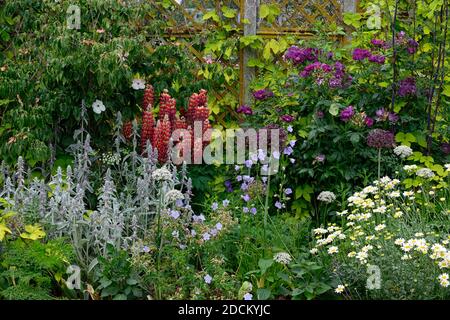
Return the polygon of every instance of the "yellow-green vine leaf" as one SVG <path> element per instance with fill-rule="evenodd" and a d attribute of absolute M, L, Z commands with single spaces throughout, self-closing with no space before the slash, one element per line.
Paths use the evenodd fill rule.
<path fill-rule="evenodd" d="M 4 238 L 6 234 L 7 233 L 11 234 L 11 230 L 7 227 L 6 226 L 4 223 L 1 223 L 0 226 L 0 240 L 1 242 Z"/>
<path fill-rule="evenodd" d="M 236 10 L 228 7 L 227 6 L 223 6 L 221 9 L 224 16 L 224 17 L 228 18 L 232 18 L 236 17 Z"/>
<path fill-rule="evenodd" d="M 25 232 L 21 233 L 20 236 L 20 237 L 24 239 L 37 240 L 45 237 L 46 234 L 39 225 L 26 225 L 25 228 Z"/>
<path fill-rule="evenodd" d="M 220 20 L 220 18 L 217 13 L 213 10 L 208 12 L 203 16 L 203 20 L 205 21 L 211 19 L 216 22 L 218 23 Z"/>

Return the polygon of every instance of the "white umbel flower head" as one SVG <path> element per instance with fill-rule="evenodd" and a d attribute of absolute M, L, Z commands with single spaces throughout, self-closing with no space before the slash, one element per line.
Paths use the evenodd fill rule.
<path fill-rule="evenodd" d="M 284 252 L 278 252 L 280 253 L 276 253 L 273 258 L 274 261 L 285 265 L 289 264 L 292 260 L 291 256 L 288 253 Z"/>
<path fill-rule="evenodd" d="M 162 168 L 156 169 L 152 174 L 152 178 L 156 181 L 170 181 L 172 178 L 172 174 L 167 168 L 163 167 Z"/>
<path fill-rule="evenodd" d="M 317 200 L 327 203 L 331 203 L 336 200 L 336 197 L 334 193 L 330 191 L 323 191 L 318 195 Z"/>
<path fill-rule="evenodd" d="M 409 147 L 404 145 L 399 145 L 401 146 L 398 146 L 393 150 L 396 155 L 403 159 L 404 159 L 412 155 L 413 154 L 413 150 Z"/>
<path fill-rule="evenodd" d="M 166 202 L 171 203 L 171 202 L 175 202 L 178 200 L 183 200 L 184 198 L 184 197 L 183 193 L 178 190 L 174 189 L 169 191 L 168 191 L 165 196 L 165 198 Z"/>
<path fill-rule="evenodd" d="M 416 173 L 417 176 L 429 179 L 434 177 L 435 176 L 434 172 L 430 169 L 426 168 L 420 168 Z"/>
<path fill-rule="evenodd" d="M 135 79 L 133 79 L 132 84 L 132 88 L 135 90 L 141 90 L 145 89 L 145 80 L 137 78 Z"/>
<path fill-rule="evenodd" d="M 102 101 L 97 99 L 97 101 L 96 99 L 92 105 L 93 111 L 98 114 L 101 114 L 104 110 L 105 112 L 106 108 L 103 102 Z"/>

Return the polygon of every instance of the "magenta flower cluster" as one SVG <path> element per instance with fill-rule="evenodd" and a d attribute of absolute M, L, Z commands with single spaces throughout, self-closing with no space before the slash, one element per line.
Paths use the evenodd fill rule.
<path fill-rule="evenodd" d="M 376 120 L 379 121 L 388 121 L 392 123 L 396 123 L 399 119 L 399 115 L 393 112 L 389 112 L 383 108 L 380 109 L 378 109 L 375 114 L 376 114 Z"/>
<path fill-rule="evenodd" d="M 257 100 L 264 100 L 268 98 L 273 97 L 273 92 L 267 89 L 263 89 L 253 92 L 253 97 Z"/>
<path fill-rule="evenodd" d="M 373 54 L 370 50 L 358 48 L 355 48 L 353 52 L 353 60 L 358 61 L 362 61 L 366 59 L 371 62 L 379 64 L 383 64 L 385 63 L 386 57 L 382 55 L 378 54 Z"/>
<path fill-rule="evenodd" d="M 321 85 L 327 82 L 330 88 L 341 88 L 346 86 L 351 83 L 352 77 L 345 72 L 345 67 L 342 63 L 338 61 L 332 66 L 328 64 L 317 61 L 313 63 L 306 66 L 300 73 L 300 77 L 305 78 L 310 76 L 314 73 L 316 80 L 317 85 Z"/>
<path fill-rule="evenodd" d="M 347 122 L 348 121 L 354 116 L 355 112 L 353 106 L 348 106 L 347 108 L 343 109 L 340 113 L 340 117 L 341 121 Z"/>
<path fill-rule="evenodd" d="M 237 113 L 241 113 L 247 115 L 252 115 L 253 113 L 253 112 L 252 108 L 246 105 L 243 105 L 239 107 L 236 111 Z"/>
<path fill-rule="evenodd" d="M 398 94 L 400 97 L 404 97 L 408 96 L 415 95 L 417 90 L 416 86 L 416 82 L 414 78 L 410 77 L 404 79 L 399 82 Z"/>
<path fill-rule="evenodd" d="M 286 52 L 284 56 L 285 60 L 291 61 L 294 65 L 297 65 L 302 64 L 307 61 L 311 62 L 313 61 L 317 61 L 318 51 L 317 49 L 311 48 L 300 48 L 296 46 L 291 46 Z"/>

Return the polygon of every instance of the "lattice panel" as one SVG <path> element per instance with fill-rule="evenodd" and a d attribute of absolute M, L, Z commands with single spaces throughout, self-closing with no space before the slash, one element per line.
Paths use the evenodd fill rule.
<path fill-rule="evenodd" d="M 300 0 L 295 1 L 285 0 L 280 1 L 268 0 L 261 0 L 261 3 L 266 4 L 275 4 L 283 11 L 272 25 L 261 21 L 260 30 L 274 29 L 298 31 L 310 31 L 316 23 L 337 23 L 341 20 L 343 7 L 343 0 Z"/>
<path fill-rule="evenodd" d="M 189 29 L 204 28 L 207 22 L 203 21 L 203 16 L 208 12 L 214 10 L 221 16 L 221 7 L 226 6 L 233 9 L 236 9 L 238 13 L 237 22 L 239 21 L 240 4 L 240 0 L 228 0 L 224 1 L 212 0 L 171 0 L 176 9 L 173 11 L 169 11 L 163 10 L 163 14 L 177 31 Z"/>

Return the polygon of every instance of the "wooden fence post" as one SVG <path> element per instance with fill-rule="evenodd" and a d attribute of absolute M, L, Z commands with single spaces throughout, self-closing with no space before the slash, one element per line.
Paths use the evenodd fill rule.
<path fill-rule="evenodd" d="M 251 82 L 255 75 L 255 68 L 251 67 L 248 67 L 248 61 L 253 57 L 255 57 L 255 51 L 248 47 L 240 50 L 240 104 L 251 104 L 251 94 L 249 88 Z M 258 6 L 259 0 L 241 0 L 241 21 L 245 20 L 249 23 L 243 24 L 243 32 L 244 36 L 253 35 L 257 35 L 257 18 Z"/>

